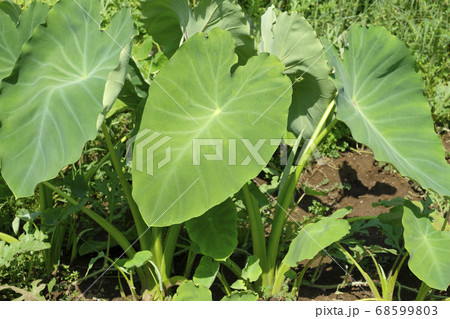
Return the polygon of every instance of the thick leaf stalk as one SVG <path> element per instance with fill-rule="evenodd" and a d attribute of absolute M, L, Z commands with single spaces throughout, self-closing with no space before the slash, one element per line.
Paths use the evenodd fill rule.
<path fill-rule="evenodd" d="M 333 122 L 323 130 L 325 124 L 330 115 L 333 112 L 335 105 L 334 99 L 328 106 L 313 134 L 311 138 L 308 142 L 301 156 L 296 169 L 294 173 L 289 176 L 288 180 L 280 191 L 277 203 L 275 209 L 273 222 L 267 250 L 268 258 L 268 281 L 264 284 L 271 287 L 274 279 L 274 278 L 278 253 L 279 249 L 279 245 L 283 229 L 287 219 L 289 206 L 292 200 L 294 192 L 296 188 L 297 182 L 306 164 L 316 148 L 336 123 L 336 121 Z"/>
<path fill-rule="evenodd" d="M 139 209 L 134 200 L 131 193 L 131 188 L 122 170 L 122 165 L 121 165 L 110 136 L 108 128 L 104 121 L 102 124 L 102 131 L 104 135 L 106 144 L 111 158 L 111 161 L 118 177 L 123 190 L 137 228 L 138 232 L 139 239 L 143 250 L 148 250 L 151 246 L 152 243 L 150 237 L 150 233 L 147 233 L 148 227 L 142 218 Z"/>
<path fill-rule="evenodd" d="M 243 188 L 242 188 L 244 196 L 244 201 L 248 212 L 250 223 L 251 232 L 253 248 L 253 254 L 260 259 L 260 264 L 262 271 L 263 269 L 263 274 L 267 272 L 267 262 L 266 247 L 265 234 L 260 211 L 259 207 L 256 200 L 252 194 L 250 193 L 248 185 L 244 184 Z M 263 278 L 263 282 L 267 282 L 267 279 Z"/>

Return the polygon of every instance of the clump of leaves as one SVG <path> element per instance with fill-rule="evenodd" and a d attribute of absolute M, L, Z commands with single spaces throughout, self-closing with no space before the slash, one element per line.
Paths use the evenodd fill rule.
<path fill-rule="evenodd" d="M 21 300 L 30 301 L 42 301 L 46 299 L 40 293 L 45 289 L 46 285 L 41 283 L 40 284 L 41 280 L 34 280 L 31 284 L 30 290 L 22 289 L 18 287 L 9 285 L 0 285 L 0 291 L 6 296 L 6 300 L 23 301 Z M 19 294 L 19 297 L 14 296 Z M 12 294 L 9 293 L 12 292 Z"/>
<path fill-rule="evenodd" d="M 312 200 L 312 205 L 308 207 L 308 212 L 313 215 L 316 216 L 322 216 L 326 214 L 329 210 L 329 207 L 326 206 L 320 202 L 316 200 Z"/>
<path fill-rule="evenodd" d="M 111 19 L 120 9 L 125 8 L 130 8 L 132 14 L 134 26 L 138 31 L 140 35 L 145 33 L 144 25 L 141 21 L 140 18 L 142 14 L 139 7 L 140 7 L 139 0 L 101 0 L 102 12 L 101 12 L 104 18 L 103 24 L 106 25 L 110 24 Z"/>
<path fill-rule="evenodd" d="M 40 252 L 51 247 L 49 243 L 44 242 L 47 237 L 44 233 L 38 230 L 34 230 L 32 226 L 27 222 L 24 226 L 25 233 L 24 233 L 19 236 L 18 240 L 9 244 L 3 241 L 0 241 L 0 283 L 4 283 L 15 286 L 19 288 L 26 288 L 30 278 L 34 278 L 39 274 L 44 273 L 44 261 L 43 256 Z"/>
<path fill-rule="evenodd" d="M 340 152 L 344 152 L 348 150 L 351 144 L 351 133 L 348 127 L 343 123 L 341 122 L 337 124 L 327 136 L 323 143 L 319 146 L 319 150 L 322 156 L 336 158 L 340 157 Z"/>

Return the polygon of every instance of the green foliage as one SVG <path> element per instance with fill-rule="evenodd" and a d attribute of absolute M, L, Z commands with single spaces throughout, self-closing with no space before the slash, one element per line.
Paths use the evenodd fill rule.
<path fill-rule="evenodd" d="M 217 274 L 219 270 L 220 263 L 207 256 L 203 256 L 200 261 L 199 265 L 197 267 L 193 276 L 193 280 L 195 284 L 202 285 L 207 288 L 210 288 L 215 279 Z"/>
<path fill-rule="evenodd" d="M 0 10 L 7 14 L 11 19 L 13 22 L 17 24 L 19 22 L 19 18 L 22 12 L 21 8 L 15 3 L 11 0 L 8 0 L 0 2 Z"/>
<path fill-rule="evenodd" d="M 14 0 L 15 3 L 21 7 L 21 8 L 26 9 L 32 5 L 37 1 L 35 0 Z M 54 5 L 58 0 L 39 0 L 39 2 L 44 3 L 50 6 Z"/>
<path fill-rule="evenodd" d="M 41 252 L 50 248 L 50 244 L 45 241 L 47 237 L 43 232 L 34 229 L 34 227 L 29 223 L 25 223 L 24 228 L 25 232 L 18 237 L 18 240 L 8 244 L 4 241 L 0 240 L 0 283 L 6 283 L 11 286 L 15 286 L 19 288 L 30 288 L 30 276 L 34 271 L 37 276 L 44 274 L 44 263 L 43 256 Z"/>
<path fill-rule="evenodd" d="M 404 230 L 404 234 L 405 246 L 411 256 L 408 263 L 409 267 L 415 275 L 429 286 L 436 289 L 446 290 L 450 283 L 450 268 L 448 267 L 450 263 L 450 232 L 446 231 L 441 231 L 433 227 L 432 223 L 426 215 L 422 213 L 419 208 L 411 204 L 408 204 L 403 206 L 403 215 L 402 219 Z"/>
<path fill-rule="evenodd" d="M 143 250 L 138 252 L 132 258 L 125 261 L 124 260 L 123 266 L 124 268 L 129 269 L 136 267 L 138 268 L 143 266 L 143 265 L 149 261 L 152 256 L 152 252 Z"/>
<path fill-rule="evenodd" d="M 35 28 L 46 20 L 45 19 L 49 7 L 41 3 L 33 3 L 29 8 L 18 16 L 9 18 L 7 14 L 0 10 L 0 26 L 3 30 L 0 36 L 1 46 L 4 53 L 0 62 L 0 85 L 1 81 L 10 75 L 21 53 L 23 45 L 30 39 Z"/>
<path fill-rule="evenodd" d="M 225 296 L 220 300 L 223 301 L 256 301 L 258 300 L 258 296 L 256 293 L 249 291 L 239 292 L 241 291 L 234 291 L 229 295 Z"/>
<path fill-rule="evenodd" d="M 1 253 L 0 260 L 0 267 L 6 267 L 17 266 L 20 262 L 21 259 L 25 258 L 25 255 L 34 252 L 35 252 L 50 248 L 49 244 L 44 242 L 42 233 L 37 232 L 33 234 L 22 234 L 19 238 L 17 242 L 14 242 L 8 245 L 4 241 L 0 242 Z M 20 258 L 19 255 L 22 255 L 23 258 Z"/>
<path fill-rule="evenodd" d="M 212 301 L 212 297 L 211 293 L 208 288 L 207 288 L 202 285 L 197 285 L 192 281 L 188 281 L 181 284 L 178 288 L 176 293 L 173 298 L 174 301 Z"/>
<path fill-rule="evenodd" d="M 143 15 L 143 21 L 146 26 L 148 32 L 163 48 L 163 52 L 168 56 L 172 56 L 181 44 L 199 32 L 204 32 L 208 33 L 215 28 L 221 28 L 230 32 L 234 36 L 236 47 L 236 52 L 243 62 L 254 54 L 253 41 L 250 36 L 250 27 L 239 5 L 227 0 L 206 0 L 200 1 L 192 10 L 189 6 L 188 2 L 183 0 L 141 0 L 141 4 Z"/>
<path fill-rule="evenodd" d="M 24 50 L 28 53 L 21 61 L 18 81 L 4 83 L 0 98 L 0 118 L 2 122 L 0 142 L 0 155 L 2 162 L 2 175 L 16 196 L 29 196 L 33 194 L 36 184 L 54 177 L 62 167 L 77 160 L 85 143 L 97 135 L 97 118 L 109 105 L 103 105 L 102 100 L 109 101 L 117 96 L 121 87 L 116 72 L 111 72 L 118 66 L 121 49 L 131 41 L 133 34 L 131 18 L 127 18 L 127 12 L 123 11 L 116 16 L 107 34 L 98 29 L 100 19 L 98 3 L 84 0 L 77 3 L 72 1 L 61 1 L 52 8 L 46 17 L 47 27 L 38 27 L 33 35 L 33 40 L 27 43 Z M 16 39 L 15 33 L 8 33 L 10 39 Z M 67 20 L 66 15 L 71 15 L 74 19 Z M 85 8 L 80 7 L 78 3 L 83 4 Z M 22 112 L 16 112 L 20 106 Z M 61 62 L 55 64 L 56 59 Z"/>
<path fill-rule="evenodd" d="M 144 24 L 141 20 L 142 13 L 141 13 L 139 0 L 100 0 L 101 6 L 101 13 L 104 18 L 102 22 L 102 26 L 110 25 L 112 17 L 123 8 L 131 8 L 131 16 L 132 14 L 134 28 L 138 31 L 137 39 L 140 39 L 145 32 Z"/>
<path fill-rule="evenodd" d="M 314 223 L 308 224 L 302 228 L 290 246 L 289 250 L 283 260 L 283 264 L 292 267 L 296 267 L 297 263 L 307 259 L 312 259 L 323 249 L 344 237 L 350 231 L 350 224 L 341 218 L 350 213 L 351 209 L 342 209 L 335 212 L 331 216 L 322 218 L 318 222 Z"/>
<path fill-rule="evenodd" d="M 151 75 L 154 75 L 160 71 L 165 65 L 168 61 L 167 57 L 163 53 L 160 49 L 158 45 L 153 41 L 152 37 L 144 37 L 143 42 L 134 45 L 132 51 L 132 55 L 133 59 L 147 83 L 151 83 Z M 157 52 L 152 54 L 154 46 L 158 48 Z"/>
<path fill-rule="evenodd" d="M 245 281 L 241 279 L 239 279 L 235 281 L 230 287 L 236 290 L 241 290 L 246 291 L 247 289 L 247 287 Z"/>
<path fill-rule="evenodd" d="M 232 0 L 152 0 L 45 1 L 49 6 L 33 1 L 18 1 L 19 7 L 9 0 L 0 2 L 0 46 L 7 54 L 0 57 L 0 154 L 2 174 L 9 186 L 0 179 L 0 290 L 5 299 L 40 300 L 66 288 L 61 281 L 78 282 L 96 274 L 92 269 L 99 260 L 116 268 L 122 297 L 127 298 L 122 282 L 124 278 L 135 301 L 139 298 L 136 286 L 145 291 L 143 299 L 212 300 L 211 287 L 222 285 L 225 300 L 257 300 L 259 296 L 266 298 L 295 299 L 307 270 L 318 257 L 323 257 L 310 282 L 315 282 L 323 269 L 322 260 L 329 253 L 358 269 L 377 298 L 392 300 L 398 274 L 409 253 L 409 268 L 424 282 L 417 299 L 423 299 L 429 286 L 444 290 L 448 285 L 448 237 L 443 215 L 448 209 L 448 198 L 435 196 L 416 207 L 404 199 L 378 203 L 393 208 L 375 218 L 343 220 L 349 209 L 339 210 L 326 217 L 330 209 L 316 201 L 309 209 L 313 216 L 297 228 L 285 215 L 296 206 L 293 196 L 302 172 L 318 145 L 325 156 L 337 156 L 349 146 L 347 125 L 337 124 L 336 115 L 349 126 L 357 142 L 366 143 L 380 160 L 392 163 L 399 171 L 425 187 L 448 196 L 448 166 L 433 129 L 428 106 L 422 94 L 422 83 L 409 50 L 381 27 L 355 27 L 337 40 L 337 36 L 360 17 L 363 25 L 394 19 L 389 28 L 405 40 L 412 32 L 418 37 L 411 44 L 427 84 L 436 83 L 436 88 L 426 87 L 438 125 L 445 126 L 448 98 L 445 41 L 441 5 L 412 0 L 405 11 L 405 0 L 396 0 L 391 3 L 354 0 L 242 1 L 245 11 Z M 60 262 L 93 253 L 83 277 Z M 287 165 L 274 154 L 280 137 L 293 138 L 285 142 L 292 147 Z M 369 234 L 375 226 L 386 237 L 383 245 L 372 245 L 357 236 Z M 320 197 L 329 192 L 320 185 L 303 185 L 304 193 Z M 8 187 L 18 196 L 31 195 L 39 182 L 39 197 L 15 201 Z M 383 261 L 397 255 L 394 268 L 386 275 Z M 118 244 L 127 255 L 114 263 Z M 234 284 L 229 285 L 224 266 L 235 275 Z M 57 274 L 47 285 L 35 279 Z M 132 49 L 130 43 L 134 34 L 130 13 L 138 33 Z M 404 20 L 403 11 L 409 17 L 427 17 L 421 21 Z M 376 271 L 381 288 L 377 287 L 370 275 Z M 260 188 L 251 179 L 257 176 L 265 181 Z M 302 260 L 309 260 L 298 274 L 295 270 Z M 365 272 L 368 257 L 372 257 L 371 272 Z M 248 259 L 243 269 L 233 261 Z M 186 260 L 183 276 L 179 274 L 181 260 Z M 337 49 L 328 50 L 330 41 L 336 40 Z M 237 142 L 236 159 L 233 155 L 232 141 Z M 331 68 L 338 94 L 329 78 Z M 336 184 L 330 188 L 345 188 L 349 185 Z M 422 52 L 433 52 L 423 59 Z M 320 41 L 316 33 L 327 36 Z M 172 287 L 179 285 L 174 297 Z"/>
<path fill-rule="evenodd" d="M 216 260 L 224 260 L 228 258 L 237 246 L 237 231 L 236 227 L 237 217 L 236 208 L 231 198 L 222 203 L 214 207 L 199 217 L 194 218 L 186 222 L 186 228 L 191 239 L 198 245 L 199 249 L 203 255 L 211 257 Z"/>
<path fill-rule="evenodd" d="M 290 76 L 293 83 L 293 96 L 288 118 L 288 129 L 298 136 L 303 131 L 303 139 L 309 139 L 312 135 L 325 110 L 335 94 L 335 88 L 329 79 L 330 68 L 325 57 L 322 45 L 315 32 L 306 20 L 298 13 L 281 13 L 270 6 L 261 18 L 261 30 L 259 52 L 268 52 L 278 57 L 285 66 L 284 73 Z"/>
<path fill-rule="evenodd" d="M 259 264 L 259 262 L 260 262 L 258 258 L 254 256 L 249 256 L 247 260 L 246 264 L 242 271 L 242 278 L 251 282 L 257 281 L 261 275 L 262 274 L 262 270 Z"/>
<path fill-rule="evenodd" d="M 23 301 L 21 300 L 30 301 L 44 301 L 45 299 L 41 294 L 41 292 L 45 289 L 46 285 L 41 283 L 40 284 L 41 280 L 37 279 L 39 280 L 35 280 L 31 283 L 31 287 L 30 290 L 22 289 L 18 287 L 9 285 L 0 285 L 0 291 L 4 291 L 7 290 L 12 291 L 16 294 L 17 294 L 21 295 L 11 300 L 16 301 Z"/>
<path fill-rule="evenodd" d="M 340 49 L 344 46 L 346 37 L 341 36 L 355 21 L 367 25 L 377 25 L 386 27 L 388 30 L 411 48 L 425 81 L 425 92 L 432 107 L 433 117 L 437 125 L 448 128 L 450 121 L 450 111 L 448 79 L 449 72 L 448 43 L 448 1 L 393 0 L 387 1 L 347 0 L 349 1 L 333 0 L 318 1 L 314 0 L 239 0 L 240 5 L 248 12 L 254 29 L 258 29 L 260 17 L 270 5 L 288 12 L 294 11 L 302 14 L 309 21 L 316 32 L 330 41 L 336 41 Z"/>
<path fill-rule="evenodd" d="M 144 111 L 133 158 L 133 196 L 141 210 L 144 219 L 148 225 L 163 226 L 179 223 L 200 215 L 238 191 L 245 182 L 257 175 L 276 150 L 276 146 L 265 142 L 258 151 L 262 160 L 252 160 L 246 149 L 245 142 L 255 145 L 259 142 L 283 137 L 287 115 L 286 111 L 290 103 L 290 80 L 282 74 L 283 66 L 276 57 L 263 54 L 250 58 L 245 66 L 239 66 L 231 77 L 230 69 L 237 61 L 232 35 L 220 29 L 213 29 L 207 36 L 201 32 L 186 41 L 158 75 L 158 85 L 150 86 L 149 95 L 153 97 L 147 101 Z M 204 154 L 215 154 L 214 144 L 200 147 L 200 142 L 211 141 L 222 143 L 223 157 L 218 160 L 206 160 Z M 152 140 L 161 134 L 164 147 L 154 147 L 151 162 L 143 150 L 148 143 L 144 138 Z M 170 147 L 172 160 L 161 167 L 167 157 L 166 152 Z M 208 64 L 201 59 L 192 59 L 199 54 L 208 59 Z M 193 143 L 198 143 L 198 151 L 194 153 Z M 172 192 L 174 184 L 182 193 Z M 229 154 L 236 155 L 229 165 Z M 153 163 L 161 166 L 154 172 Z M 237 145 L 231 146 L 232 140 Z M 165 195 L 160 197 L 162 191 Z"/>
<path fill-rule="evenodd" d="M 38 211 L 39 202 L 37 197 L 24 198 L 20 199 L 16 199 L 9 190 L 6 184 L 2 184 L 8 191 L 5 197 L 0 197 L 0 232 L 7 233 L 11 233 L 11 224 L 16 216 L 16 212 L 26 209 L 30 211 Z M 1 180 L 0 178 L 0 188 L 1 186 Z"/>
<path fill-rule="evenodd" d="M 344 152 L 348 150 L 351 144 L 349 137 L 352 135 L 348 127 L 343 123 L 339 122 L 328 134 L 325 139 L 318 148 L 321 155 L 327 157 L 336 158 L 340 157 L 340 153 Z"/>
<path fill-rule="evenodd" d="M 427 101 L 423 94 L 423 81 L 415 66 L 415 62 L 407 47 L 382 27 L 368 27 L 354 26 L 348 33 L 349 46 L 344 49 L 343 60 L 335 49 L 326 54 L 336 71 L 335 84 L 338 90 L 337 102 L 337 118 L 347 124 L 356 140 L 370 146 L 376 159 L 394 164 L 400 173 L 413 179 L 423 187 L 431 189 L 442 195 L 450 196 L 450 168 L 446 162 L 443 147 L 435 132 Z M 374 52 L 373 46 L 381 48 Z"/>
<path fill-rule="evenodd" d="M 328 207 L 324 205 L 318 201 L 317 200 L 313 200 L 312 203 L 312 205 L 308 207 L 308 212 L 314 216 L 316 217 L 320 217 L 327 213 L 329 211 L 329 207 Z"/>

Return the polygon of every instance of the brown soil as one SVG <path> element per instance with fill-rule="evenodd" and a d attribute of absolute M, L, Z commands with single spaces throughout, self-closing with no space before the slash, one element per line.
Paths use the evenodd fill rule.
<path fill-rule="evenodd" d="M 297 207 L 290 213 L 293 218 L 300 221 L 305 217 L 310 216 L 309 207 L 316 201 L 329 208 L 328 213 L 349 206 L 353 207 L 352 213 L 347 217 L 368 216 L 375 216 L 388 211 L 388 208 L 381 206 L 373 207 L 372 204 L 381 200 L 390 200 L 396 197 L 403 197 L 413 200 L 420 200 L 423 192 L 418 185 L 398 174 L 390 165 L 375 161 L 373 155 L 366 150 L 362 152 L 349 152 L 336 159 L 321 159 L 309 167 L 303 174 L 298 184 L 298 190 L 304 185 L 318 190 L 327 191 L 327 196 L 304 196 Z M 339 300 L 349 301 L 370 298 L 370 290 L 367 286 L 356 285 L 336 290 L 336 288 L 326 288 L 326 286 L 341 284 L 345 274 L 344 270 L 326 257 L 327 264 L 318 280 L 313 286 L 304 286 L 300 288 L 298 300 L 314 300 L 318 301 Z M 418 289 L 421 283 L 410 271 L 405 262 L 398 279 L 401 284 Z M 382 244 L 384 238 L 376 229 L 371 229 L 368 236 L 364 238 L 368 244 Z M 414 300 L 416 293 L 404 289 L 400 292 L 402 300 Z M 450 133 L 445 133 L 441 138 L 446 151 L 450 152 Z M 356 269 L 352 275 L 352 281 L 364 281 Z M 390 261 L 388 256 L 384 266 L 386 271 L 390 270 Z M 302 195 L 301 191 L 295 195 L 298 201 Z M 316 268 L 312 268 L 307 274 L 313 272 Z M 450 155 L 446 159 L 450 164 Z M 374 273 L 372 279 L 378 278 Z M 397 289 L 394 296 L 397 296 Z"/>
<path fill-rule="evenodd" d="M 372 204 L 381 200 L 389 200 L 398 197 L 403 197 L 414 200 L 420 199 L 421 191 L 419 187 L 407 179 L 401 176 L 388 164 L 376 162 L 372 154 L 367 151 L 363 153 L 349 152 L 336 159 L 321 159 L 305 171 L 298 184 L 299 188 L 304 184 L 312 188 L 327 192 L 327 196 L 305 196 L 291 215 L 301 221 L 301 217 L 308 216 L 308 208 L 316 201 L 328 207 L 330 212 L 350 206 L 354 207 L 348 217 L 363 216 L 374 216 L 389 210 L 383 206 L 373 207 Z M 297 193 L 296 200 L 300 198 L 301 194 Z"/>
<path fill-rule="evenodd" d="M 440 138 L 445 150 L 446 150 L 447 154 L 446 155 L 446 159 L 449 164 L 450 164 L 450 131 L 447 131 L 441 135 Z"/>

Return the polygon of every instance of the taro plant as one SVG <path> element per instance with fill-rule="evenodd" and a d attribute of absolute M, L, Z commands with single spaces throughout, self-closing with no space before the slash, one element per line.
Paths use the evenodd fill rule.
<path fill-rule="evenodd" d="M 404 175 L 444 196 L 450 196 L 450 169 L 445 161 L 443 148 L 434 132 L 429 106 L 423 94 L 423 82 L 407 47 L 381 27 L 353 26 L 348 33 L 348 45 L 341 55 L 326 42 L 326 50 L 306 20 L 296 13 L 288 14 L 269 8 L 262 18 L 260 32 L 254 36 L 240 6 L 230 0 L 203 0 L 193 8 L 184 0 L 141 1 L 142 21 L 148 33 L 132 50 L 133 29 L 130 12 L 123 10 L 117 13 L 103 30 L 99 2 L 61 0 L 51 8 L 36 5 L 10 16 L 0 10 L 2 29 L 0 45 L 8 51 L 8 59 L 0 58 L 0 153 L 2 177 L 17 197 L 31 196 L 38 184 L 42 210 L 54 207 L 53 192 L 99 224 L 129 257 L 112 263 L 133 288 L 133 267 L 148 298 L 163 299 L 178 285 L 174 300 L 211 299 L 210 287 L 216 278 L 223 284 L 227 300 L 254 300 L 265 293 L 279 294 L 287 277 L 296 278 L 294 286 L 299 287 L 306 270 L 320 251 L 348 234 L 351 225 L 344 219 L 351 209 L 344 209 L 301 227 L 294 235 L 284 232 L 298 179 L 314 151 L 334 125 L 341 121 L 349 127 L 356 140 L 369 146 L 378 160 L 391 163 Z M 106 161 L 111 162 L 124 193 L 136 227 L 138 239 L 132 243 L 111 223 L 51 181 L 61 169 L 77 160 L 85 143 L 96 136 L 100 128 L 109 153 L 82 176 L 88 182 Z M 284 138 L 290 137 L 293 147 L 282 174 L 268 239 L 261 214 L 257 188 L 248 183 L 265 167 Z M 410 268 L 427 286 L 443 290 L 449 285 L 445 267 L 425 273 L 418 270 L 412 250 L 418 247 L 407 227 L 428 232 L 427 220 L 404 209 L 405 244 L 411 255 Z M 248 214 L 253 254 L 243 269 L 231 259 L 237 242 L 235 197 L 242 198 Z M 188 255 L 184 274 L 172 274 L 172 264 L 183 227 L 189 236 Z M 132 115 L 133 131 L 115 141 L 108 124 L 111 118 L 129 110 Z M 127 139 L 131 154 L 131 184 L 123 156 L 123 144 Z M 310 261 L 300 274 L 293 276 L 289 270 L 305 259 Z M 227 267 L 239 279 L 230 286 L 222 270 Z M 437 230 L 431 236 L 447 242 L 447 233 Z M 197 255 L 203 255 L 190 281 L 191 273 Z M 282 256 L 283 242 L 291 242 L 287 254 Z M 445 272 L 444 280 L 435 280 Z"/>
<path fill-rule="evenodd" d="M 291 131 L 295 131 L 295 124 L 302 120 L 313 125 L 315 129 L 307 142 L 294 173 L 285 185 L 281 187 L 278 199 L 279 206 L 275 210 L 273 223 L 267 249 L 269 283 L 274 276 L 282 276 L 288 265 L 284 262 L 276 269 L 276 261 L 278 257 L 279 241 L 294 189 L 306 161 L 316 146 L 336 123 L 340 119 L 350 128 L 355 139 L 369 146 L 373 151 L 376 159 L 392 163 L 403 174 L 418 182 L 422 186 L 433 190 L 445 196 L 449 196 L 449 167 L 446 162 L 442 145 L 434 131 L 428 104 L 423 95 L 423 82 L 416 69 L 415 63 L 407 47 L 381 27 L 368 27 L 354 26 L 348 33 L 348 45 L 344 50 L 342 56 L 327 43 L 327 50 L 316 56 L 315 65 L 319 63 L 324 53 L 335 70 L 332 78 L 337 90 L 337 95 L 334 101 L 324 110 L 320 103 L 322 98 L 327 96 L 327 90 L 310 87 L 310 92 L 316 92 L 315 104 L 294 109 L 300 117 L 291 116 Z M 292 65 L 291 59 L 296 51 L 289 47 L 290 43 L 296 44 L 300 36 L 294 37 L 291 31 L 293 38 L 285 37 L 285 46 L 280 46 L 290 54 L 279 53 L 280 59 L 287 61 L 286 65 Z M 285 19 L 290 15 L 280 14 L 277 19 L 269 9 L 265 16 L 271 17 L 273 34 L 272 38 L 275 43 L 276 31 L 281 32 L 275 27 Z M 307 79 L 314 68 L 306 66 L 300 77 Z M 294 93 L 297 85 L 307 85 L 307 81 L 294 79 L 293 83 Z M 307 123 L 297 126 L 307 132 Z M 273 292 L 279 291 L 279 285 L 275 284 Z M 290 111 L 290 116 L 294 111 L 291 107 Z M 297 28 L 301 25 L 298 19 Z M 419 279 L 425 280 L 422 274 Z M 303 101 L 299 95 L 298 101 Z"/>
<path fill-rule="evenodd" d="M 429 208 L 430 200 L 418 202 L 413 202 L 399 197 L 391 201 L 381 201 L 373 205 L 382 205 L 391 208 L 389 212 L 381 214 L 367 223 L 362 220 L 358 221 L 358 226 L 354 224 L 355 228 L 381 227 L 387 234 L 386 244 L 394 249 L 382 249 L 386 252 L 395 252 L 397 257 L 391 270 L 387 273 L 374 257 L 374 248 L 361 246 L 357 249 L 350 247 L 355 243 L 355 239 L 347 239 L 337 244 L 338 252 L 350 261 L 356 267 L 368 284 L 375 300 L 393 300 L 395 288 L 398 288 L 397 292 L 400 301 L 401 287 L 397 280 L 402 267 L 407 259 L 410 270 L 424 282 L 418 291 L 416 300 L 424 300 L 430 290 L 430 286 L 440 290 L 446 290 L 449 284 L 449 275 L 447 267 L 449 261 L 446 247 L 449 243 L 449 233 L 444 218 L 435 211 Z M 379 278 L 379 286 L 375 282 L 356 259 L 360 260 L 365 256 L 369 256 L 372 260 Z M 345 244 L 352 250 L 359 251 L 355 254 L 352 254 L 340 244 Z M 423 263 L 424 258 L 428 259 L 429 263 Z"/>
<path fill-rule="evenodd" d="M 288 165 L 281 183 L 269 240 L 267 245 L 258 205 L 244 184 L 243 189 L 244 198 L 250 218 L 254 255 L 259 258 L 262 271 L 261 285 L 263 289 L 271 288 L 273 294 L 279 291 L 286 271 L 301 260 L 314 258 L 314 254 L 307 258 L 301 255 L 306 246 L 299 243 L 308 231 L 301 232 L 293 242 L 287 256 L 278 264 L 280 240 L 297 180 L 313 151 L 335 124 L 341 120 L 349 126 L 355 138 L 372 148 L 377 159 L 392 163 L 405 175 L 420 183 L 424 187 L 448 196 L 448 184 L 449 168 L 445 162 L 443 149 L 434 131 L 427 102 L 422 93 L 423 85 L 410 53 L 404 45 L 382 28 L 355 26 L 349 33 L 348 45 L 342 58 L 331 46 L 325 51 L 308 23 L 297 14 L 278 13 L 270 7 L 262 19 L 259 40 L 259 52 L 268 52 L 278 57 L 285 66 L 284 73 L 291 78 L 293 91 L 288 120 L 288 129 L 306 142 L 293 173 Z M 163 125 L 159 116 L 163 103 L 148 109 L 148 114 L 154 114 L 153 121 L 140 131 L 154 127 L 156 131 L 168 136 L 176 135 L 176 130 L 195 134 L 190 140 L 180 143 L 177 139 L 167 141 L 167 145 L 182 151 L 180 144 L 185 146 L 197 138 L 205 140 L 217 138 L 236 138 L 232 131 L 224 134 L 222 130 L 216 131 L 227 124 L 221 124 L 222 110 L 210 108 L 211 116 L 206 118 L 214 128 L 205 127 L 205 135 L 196 134 L 195 117 L 172 101 L 173 109 L 172 114 L 184 115 L 173 119 L 174 124 Z M 210 186 L 221 173 L 217 172 L 212 176 L 204 177 L 202 188 L 207 200 L 193 204 L 188 195 L 179 199 L 174 194 L 171 202 L 175 207 L 184 207 L 182 216 L 187 216 L 187 210 L 198 206 L 213 198 Z M 183 179 L 182 188 L 195 191 L 197 181 L 210 171 L 208 167 L 220 168 L 226 160 L 218 164 L 212 160 L 191 169 L 195 175 L 186 181 L 187 174 L 174 179 Z M 330 223 L 340 231 L 325 232 L 336 237 L 324 239 L 328 236 L 312 236 L 311 240 L 319 250 L 346 235 L 349 225 L 335 217 L 336 223 Z M 189 26 L 200 6 L 192 11 L 176 11 L 180 8 L 172 6 L 173 16 L 182 30 L 189 30 Z M 174 168 L 165 166 L 149 179 L 163 185 L 159 178 L 166 180 Z M 280 98 L 255 119 L 250 126 L 268 117 Z M 420 156 L 411 143 L 419 144 L 429 150 Z M 220 194 L 227 182 L 223 182 L 224 177 L 214 189 L 214 195 Z M 324 54 L 335 69 L 332 82 L 329 78 L 330 71 Z M 154 225 L 163 225 L 167 217 L 154 216 L 152 222 L 158 218 Z M 181 32 L 177 38 L 189 43 L 189 32 Z M 151 29 L 154 35 L 171 37 L 161 29 Z M 213 147 L 204 152 L 212 158 L 217 154 L 217 149 Z M 164 147 L 155 158 L 161 163 L 165 157 Z M 145 200 L 152 203 L 151 210 L 163 200 L 153 201 L 146 195 Z M 198 105 L 200 98 L 195 95 L 188 104 Z M 200 96 L 208 95 L 208 85 L 199 80 L 205 88 Z M 180 165 L 186 173 L 190 158 Z M 405 108 L 413 108 L 412 116 L 405 115 Z M 149 3 L 143 8 L 158 10 Z M 151 184 L 146 190 L 161 189 Z M 231 173 L 237 168 L 228 166 L 227 172 Z M 189 12 L 183 21 L 180 12 Z M 135 198 L 139 205 L 139 194 L 135 193 Z M 221 147 L 231 149 L 225 142 Z M 133 177 L 143 175 L 134 171 Z M 207 103 L 214 103 L 214 95 Z M 323 239 L 325 243 L 319 243 L 317 238 Z M 282 98 L 291 91 L 287 89 Z M 195 113 L 201 109 L 191 108 Z M 261 133 L 257 138 L 266 138 Z M 259 106 L 253 104 L 252 111 Z M 202 120 L 204 113 L 199 113 Z M 425 162 L 434 163 L 428 166 Z M 235 179 L 230 175 L 227 179 Z M 377 50 L 371 49 L 378 45 Z"/>

